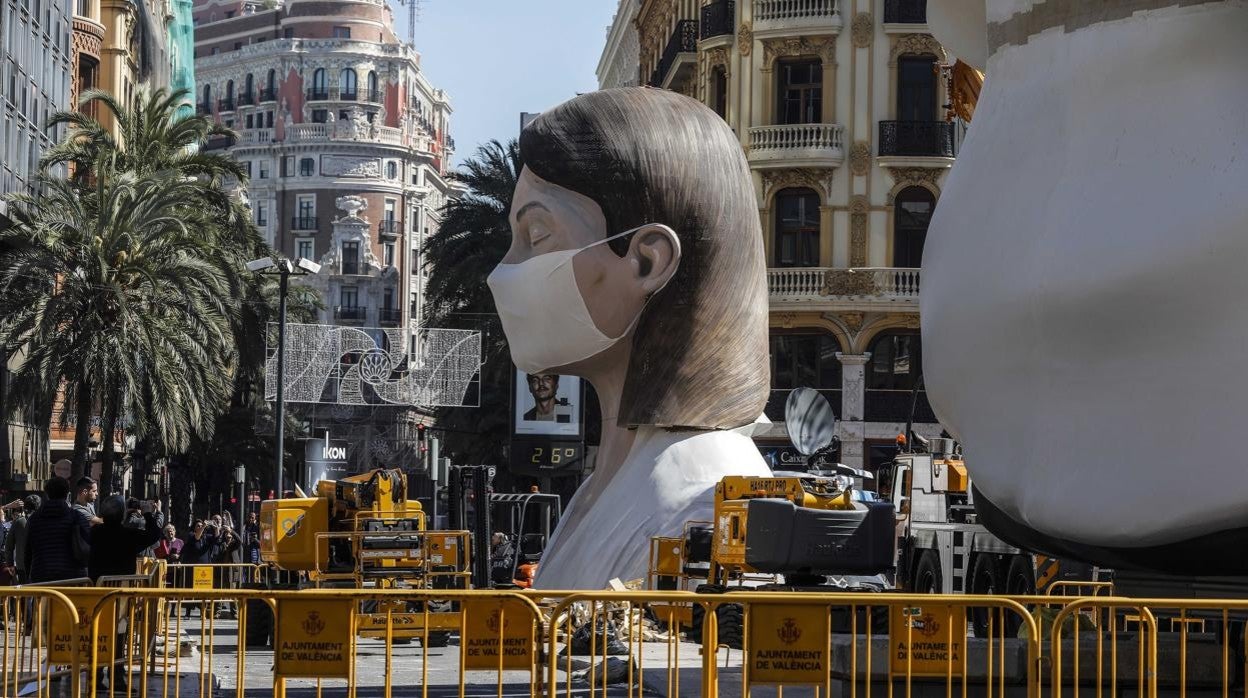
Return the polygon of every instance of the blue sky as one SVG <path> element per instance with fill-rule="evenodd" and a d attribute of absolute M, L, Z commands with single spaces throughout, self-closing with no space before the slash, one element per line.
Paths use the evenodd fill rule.
<path fill-rule="evenodd" d="M 453 107 L 451 133 L 457 144 L 453 165 L 473 155 L 478 145 L 494 138 L 505 141 L 518 135 L 520 111 L 539 112 L 597 86 L 595 71 L 618 0 L 424 0 L 415 40 L 423 71 L 434 85 L 447 91 Z M 408 9 L 391 0 L 400 35 L 407 34 Z"/>

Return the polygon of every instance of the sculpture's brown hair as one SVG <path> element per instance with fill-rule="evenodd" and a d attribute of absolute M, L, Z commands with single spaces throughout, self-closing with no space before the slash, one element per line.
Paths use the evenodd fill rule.
<path fill-rule="evenodd" d="M 769 392 L 769 379 L 766 269 L 760 220 L 748 164 L 736 135 L 720 117 L 700 102 L 669 91 L 645 88 L 619 88 L 586 93 L 545 112 L 523 130 L 519 140 L 522 162 L 539 177 L 590 198 L 600 206 L 610 235 L 649 223 L 670 225 L 680 239 L 682 256 L 673 280 L 649 302 L 638 323 L 618 420 L 621 426 L 655 425 L 677 428 L 735 428 L 752 422 L 762 413 Z M 620 255 L 628 249 L 628 238 L 607 243 Z"/>

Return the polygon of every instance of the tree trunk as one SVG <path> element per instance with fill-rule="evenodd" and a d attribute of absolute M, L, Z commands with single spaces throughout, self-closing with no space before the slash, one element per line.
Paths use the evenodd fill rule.
<path fill-rule="evenodd" d="M 91 425 L 92 402 L 90 388 L 84 380 L 78 384 L 75 414 L 76 418 L 74 447 L 71 474 L 71 485 L 86 473 Z"/>
<path fill-rule="evenodd" d="M 103 407 L 103 417 L 101 427 L 101 476 L 99 486 L 101 499 L 110 495 L 114 479 L 114 434 L 118 417 L 118 403 L 120 399 L 118 395 L 114 394 L 109 396 L 108 401 Z"/>

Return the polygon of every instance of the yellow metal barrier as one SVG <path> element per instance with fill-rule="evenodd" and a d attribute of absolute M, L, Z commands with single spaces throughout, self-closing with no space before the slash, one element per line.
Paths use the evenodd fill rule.
<path fill-rule="evenodd" d="M 740 695 L 749 695 L 755 687 L 815 686 L 818 695 L 831 696 L 835 682 L 844 696 L 892 696 L 897 689 L 909 696 L 917 684 L 944 684 L 948 696 L 967 695 L 971 684 L 983 687 L 975 695 L 1005 696 L 1008 684 L 1017 684 L 1028 698 L 1039 697 L 1038 665 L 1040 644 L 1037 622 L 1019 602 L 997 597 L 743 591 L 716 595 L 650 591 L 573 593 L 555 605 L 547 639 L 549 696 L 561 696 L 588 689 L 590 697 L 607 695 L 611 686 L 621 686 L 628 696 L 641 696 L 646 689 L 672 695 L 695 690 L 681 685 L 690 665 L 698 669 L 698 694 L 717 697 L 724 675 L 740 674 Z M 989 610 L 989 636 L 967 640 L 967 610 L 980 607 Z M 683 603 L 692 606 L 695 626 L 682 629 L 676 608 Z M 1026 631 L 1027 638 L 1005 637 L 1006 619 L 1014 617 Z M 681 632 L 700 640 L 705 650 L 699 653 L 680 641 Z M 589 656 L 588 663 L 574 664 L 573 655 Z M 613 654 L 627 657 L 611 664 Z"/>
<path fill-rule="evenodd" d="M 1185 698 L 1189 692 L 1224 696 L 1248 692 L 1248 663 L 1244 648 L 1244 628 L 1248 618 L 1248 600 L 1141 599 L 1106 597 L 1092 597 L 1073 601 L 1057 615 L 1049 650 L 1052 666 L 1049 678 L 1053 698 L 1086 692 L 1090 684 L 1098 697 L 1106 687 L 1112 696 L 1128 691 L 1149 698 L 1156 698 L 1160 692 Z M 1082 615 L 1096 617 L 1095 627 L 1073 630 L 1073 621 Z"/>
<path fill-rule="evenodd" d="M 89 629 L 83 627 L 83 620 L 73 599 L 62 591 L 35 587 L 11 587 L 0 589 L 0 617 L 3 621 L 3 639 L 0 645 L 0 695 L 9 696 L 28 695 L 51 696 L 54 686 L 67 684 L 71 695 L 79 695 L 81 677 L 77 669 L 83 665 L 82 653 L 90 635 Z M 55 662 L 49 658 L 50 653 L 64 656 L 65 662 Z"/>
<path fill-rule="evenodd" d="M 1060 580 L 1051 583 L 1046 591 L 1046 595 L 1067 597 L 1112 596 L 1114 589 L 1113 583 L 1105 581 L 1092 581 Z"/>

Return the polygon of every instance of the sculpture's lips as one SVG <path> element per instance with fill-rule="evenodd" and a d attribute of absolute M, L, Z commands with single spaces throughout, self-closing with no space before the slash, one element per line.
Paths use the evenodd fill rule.
<path fill-rule="evenodd" d="M 1120 570 L 1146 570 L 1185 576 L 1224 576 L 1248 574 L 1248 556 L 1232 553 L 1248 547 L 1248 527 L 1221 531 L 1170 544 L 1140 547 L 1097 546 L 1046 536 L 1024 525 L 1003 512 L 977 489 L 974 493 L 975 508 L 981 522 L 996 535 L 1014 546 L 1055 557 L 1071 559 Z"/>

